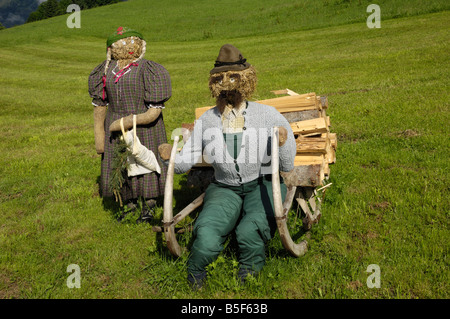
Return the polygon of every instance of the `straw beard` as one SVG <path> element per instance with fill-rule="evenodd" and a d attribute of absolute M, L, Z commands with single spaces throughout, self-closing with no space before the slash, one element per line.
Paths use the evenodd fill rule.
<path fill-rule="evenodd" d="M 240 92 L 236 90 L 226 91 L 225 90 L 220 92 L 220 93 L 216 98 L 216 105 L 218 106 L 220 114 L 221 112 L 222 114 L 227 104 L 234 106 L 232 107 L 237 107 L 241 105 L 241 103 L 245 100 L 243 96 Z"/>

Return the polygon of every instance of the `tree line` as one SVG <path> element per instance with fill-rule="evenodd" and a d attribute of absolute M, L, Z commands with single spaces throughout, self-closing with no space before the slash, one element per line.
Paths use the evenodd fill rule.
<path fill-rule="evenodd" d="M 105 5 L 116 3 L 122 0 L 63 0 L 59 1 L 55 0 L 47 0 L 39 5 L 36 11 L 32 12 L 27 19 L 26 23 L 45 19 L 60 15 L 66 14 L 67 7 L 71 4 L 77 4 L 82 10 Z"/>

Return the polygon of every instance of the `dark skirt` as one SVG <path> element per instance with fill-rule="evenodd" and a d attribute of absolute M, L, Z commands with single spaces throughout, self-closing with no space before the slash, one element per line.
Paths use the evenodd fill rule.
<path fill-rule="evenodd" d="M 141 143 L 154 153 L 158 161 L 161 168 L 161 174 L 154 172 L 147 174 L 129 177 L 125 174 L 125 181 L 121 191 L 121 196 L 124 203 L 129 200 L 136 199 L 143 196 L 146 199 L 155 198 L 164 194 L 164 190 L 167 172 L 167 168 L 160 160 L 158 154 L 158 147 L 160 144 L 167 143 L 166 133 L 162 113 L 154 122 L 147 125 L 141 125 L 137 126 L 137 135 Z M 108 110 L 105 121 L 105 150 L 101 162 L 101 177 L 100 188 L 102 197 L 110 197 L 114 195 L 109 186 L 109 181 L 111 174 L 114 147 L 122 133 L 116 132 L 110 133 L 108 128 L 112 122 L 128 115 L 124 113 L 116 113 Z"/>

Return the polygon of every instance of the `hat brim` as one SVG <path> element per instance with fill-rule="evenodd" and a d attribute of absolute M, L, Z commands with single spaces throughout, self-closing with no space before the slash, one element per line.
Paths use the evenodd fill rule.
<path fill-rule="evenodd" d="M 250 63 L 246 62 L 243 64 L 239 64 L 225 65 L 217 67 L 214 67 L 210 72 L 210 74 L 218 73 L 222 72 L 231 71 L 242 71 L 249 68 L 251 65 Z"/>

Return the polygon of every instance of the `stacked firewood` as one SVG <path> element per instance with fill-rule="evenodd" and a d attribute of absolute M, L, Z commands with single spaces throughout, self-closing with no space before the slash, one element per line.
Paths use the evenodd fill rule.
<path fill-rule="evenodd" d="M 326 97 L 317 96 L 314 92 L 305 94 L 298 94 L 286 88 L 285 90 L 271 91 L 277 95 L 284 94 L 289 95 L 272 99 L 259 101 L 259 103 L 273 106 L 284 115 L 290 124 L 296 139 L 297 151 L 294 170 L 288 173 L 281 173 L 286 183 L 295 186 L 318 186 L 323 185 L 325 180 L 329 178 L 330 172 L 329 165 L 336 161 L 336 152 L 337 142 L 336 133 L 330 133 L 330 119 L 325 112 L 328 108 L 328 101 Z"/>

